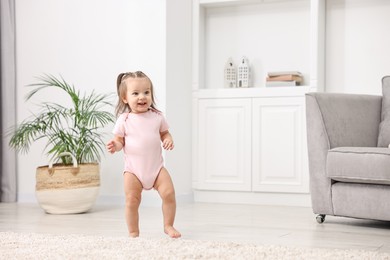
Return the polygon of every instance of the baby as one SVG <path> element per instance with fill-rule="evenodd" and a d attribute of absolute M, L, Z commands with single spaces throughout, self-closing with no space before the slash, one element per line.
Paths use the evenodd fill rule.
<path fill-rule="evenodd" d="M 138 237 L 140 232 L 139 229 L 139 216 L 138 211 L 141 200 L 141 194 L 143 189 L 148 190 L 153 188 L 157 190 L 162 200 L 162 208 L 164 220 L 164 232 L 173 238 L 178 238 L 182 235 L 173 227 L 176 211 L 175 190 L 170 176 L 164 165 L 161 146 L 167 150 L 172 150 L 174 146 L 173 140 L 167 123 L 163 115 L 155 106 L 153 87 L 151 79 L 140 71 L 119 74 L 117 80 L 117 91 L 119 99 L 116 109 L 116 115 L 119 116 L 113 130 L 115 137 L 107 143 L 106 149 L 111 153 L 117 152 L 123 149 L 125 158 L 124 175 L 124 188 L 126 200 L 125 215 L 130 237 Z"/>

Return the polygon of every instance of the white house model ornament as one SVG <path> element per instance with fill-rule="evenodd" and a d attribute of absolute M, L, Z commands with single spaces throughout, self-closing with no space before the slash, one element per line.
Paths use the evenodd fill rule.
<path fill-rule="evenodd" d="M 236 79 L 237 81 L 236 73 L 236 69 L 233 63 L 233 62 L 232 58 L 229 58 L 225 65 L 224 72 L 224 83 L 225 87 L 232 88 L 236 87 Z"/>
<path fill-rule="evenodd" d="M 238 87 L 244 87 L 246 88 L 250 86 L 250 70 L 249 63 L 246 57 L 243 57 L 238 67 L 237 84 Z"/>

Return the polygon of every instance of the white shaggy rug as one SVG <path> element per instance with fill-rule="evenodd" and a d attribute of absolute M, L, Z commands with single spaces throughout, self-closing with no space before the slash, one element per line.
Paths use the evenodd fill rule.
<path fill-rule="evenodd" d="M 251 244 L 243 244 L 227 242 L 206 241 L 178 239 L 154 239 L 118 237 L 89 236 L 79 235 L 55 235 L 26 233 L 0 232 L 0 259 L 97 259 L 192 259 L 310 259 L 390 259 L 390 254 L 367 251 L 346 250 L 309 249 L 278 246 L 266 246 Z"/>

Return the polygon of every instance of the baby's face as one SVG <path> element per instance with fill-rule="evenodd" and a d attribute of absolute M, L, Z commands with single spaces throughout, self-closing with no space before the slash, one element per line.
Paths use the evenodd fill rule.
<path fill-rule="evenodd" d="M 123 102 L 129 105 L 132 113 L 142 113 L 147 112 L 150 107 L 152 103 L 152 92 L 151 85 L 150 81 L 146 78 L 129 78 L 125 80 L 127 88 L 126 96 L 123 100 Z"/>

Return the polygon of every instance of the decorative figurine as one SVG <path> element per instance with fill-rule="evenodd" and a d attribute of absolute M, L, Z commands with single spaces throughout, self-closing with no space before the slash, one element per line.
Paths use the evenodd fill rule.
<path fill-rule="evenodd" d="M 241 61 L 238 67 L 237 86 L 238 87 L 245 88 L 250 87 L 250 68 L 248 60 L 245 56 L 243 57 L 242 57 Z"/>
<path fill-rule="evenodd" d="M 224 83 L 225 87 L 230 88 L 235 88 L 236 86 L 236 69 L 233 63 L 233 61 L 231 57 L 230 57 L 226 63 L 225 65 L 224 72 Z"/>

